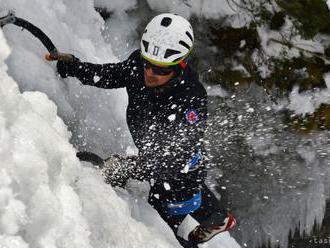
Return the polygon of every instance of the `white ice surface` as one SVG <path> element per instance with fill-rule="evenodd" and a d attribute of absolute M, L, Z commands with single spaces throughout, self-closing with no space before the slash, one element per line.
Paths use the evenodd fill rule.
<path fill-rule="evenodd" d="M 330 89 L 330 72 L 326 73 L 325 73 L 323 77 L 325 81 L 327 88 Z"/>
<path fill-rule="evenodd" d="M 299 88 L 295 87 L 290 94 L 290 102 L 288 106 L 288 110 L 289 109 L 295 112 L 295 113 L 299 115 L 312 114 L 322 103 L 329 104 L 330 104 L 330 89 L 328 88 L 323 89 L 312 92 L 305 92 L 299 93 Z"/>
<path fill-rule="evenodd" d="M 151 8 L 158 10 L 162 12 L 170 12 L 174 13 L 179 14 L 187 18 L 194 14 L 198 16 L 204 16 L 208 18 L 217 18 L 229 15 L 234 15 L 236 14 L 235 10 L 235 6 L 228 5 L 228 1 L 224 0 L 209 0 L 211 1 L 195 0 L 182 1 L 178 0 L 168 1 L 146 0 Z"/>
<path fill-rule="evenodd" d="M 102 156 L 106 156 L 110 153 L 124 153 L 127 147 L 132 145 L 131 137 L 126 126 L 125 113 L 127 98 L 125 90 L 106 90 L 83 86 L 75 79 L 60 79 L 56 72 L 56 63 L 42 59 L 47 52 L 43 45 L 27 31 L 23 31 L 14 25 L 6 25 L 3 30 L 9 44 L 12 49 L 12 53 L 6 61 L 9 68 L 8 72 L 18 84 L 21 91 L 36 90 L 46 93 L 50 99 L 54 101 L 58 107 L 58 114 L 68 126 L 73 135 L 73 142 L 79 150 L 93 150 Z M 93 1 L 89 0 L 74 1 L 68 0 L 59 1 L 41 0 L 22 1 L 17 0 L 0 1 L 0 14 L 6 14 L 7 10 L 14 9 L 17 16 L 24 18 L 41 28 L 51 39 L 60 51 L 74 54 L 82 60 L 96 63 L 117 62 L 118 60 L 113 54 L 110 45 L 104 42 L 101 32 L 104 23 L 101 17 L 94 9 Z"/>
<path fill-rule="evenodd" d="M 81 166 L 75 155 L 75 150 L 69 142 L 70 134 L 62 120 L 56 115 L 57 107 L 44 93 L 36 92 L 28 92 L 20 93 L 16 83 L 6 72 L 7 67 L 3 62 L 9 50 L 0 32 L 0 95 L 1 99 L 0 110 L 0 148 L 1 164 L 0 173 L 2 179 L 0 185 L 0 246 L 12 248 L 11 243 L 15 243 L 17 247 L 156 247 L 179 247 L 171 231 L 160 218 L 156 212 L 144 201 L 135 202 L 130 195 L 120 197 L 109 185 L 105 184 L 100 176 L 91 168 Z M 134 218 L 140 214 L 140 221 Z"/>

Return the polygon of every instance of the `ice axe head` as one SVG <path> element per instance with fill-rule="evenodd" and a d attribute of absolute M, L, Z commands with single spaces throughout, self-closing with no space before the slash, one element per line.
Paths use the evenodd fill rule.
<path fill-rule="evenodd" d="M 7 15 L 2 17 L 0 17 L 0 26 L 1 28 L 7 24 L 14 23 L 16 19 L 15 12 L 13 11 L 9 11 Z"/>

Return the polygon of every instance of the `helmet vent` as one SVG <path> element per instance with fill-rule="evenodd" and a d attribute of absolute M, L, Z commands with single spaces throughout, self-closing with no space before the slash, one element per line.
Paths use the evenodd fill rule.
<path fill-rule="evenodd" d="M 172 19 L 168 17 L 164 17 L 161 22 L 161 25 L 165 27 L 167 27 L 171 24 L 172 20 Z"/>
<path fill-rule="evenodd" d="M 184 41 L 180 40 L 179 44 L 185 47 L 186 47 L 189 51 L 191 47 L 186 43 Z"/>
<path fill-rule="evenodd" d="M 193 38 L 191 34 L 187 31 L 186 34 L 188 36 L 193 43 Z"/>
<path fill-rule="evenodd" d="M 143 33 L 147 33 L 147 29 L 145 29 Z"/>
<path fill-rule="evenodd" d="M 149 42 L 145 41 L 146 40 L 142 40 L 143 45 L 146 53 L 147 51 L 148 53 Z"/>
<path fill-rule="evenodd" d="M 180 51 L 175 50 L 171 49 L 167 49 L 164 56 L 165 59 L 173 55 L 181 53 Z"/>

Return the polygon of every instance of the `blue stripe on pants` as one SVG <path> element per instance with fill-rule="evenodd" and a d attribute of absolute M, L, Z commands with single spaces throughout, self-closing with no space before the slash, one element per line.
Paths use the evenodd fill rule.
<path fill-rule="evenodd" d="M 174 202 L 167 204 L 167 208 L 169 216 L 170 215 L 185 215 L 193 212 L 198 209 L 201 205 L 202 201 L 201 192 L 198 192 L 198 193 L 194 195 L 194 197 L 186 201 L 178 202 Z"/>

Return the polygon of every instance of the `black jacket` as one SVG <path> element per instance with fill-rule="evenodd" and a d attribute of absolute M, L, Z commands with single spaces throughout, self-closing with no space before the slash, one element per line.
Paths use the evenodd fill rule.
<path fill-rule="evenodd" d="M 134 168 L 135 177 L 143 177 L 152 178 L 161 182 L 172 180 L 179 182 L 181 180 L 195 182 L 204 177 L 203 163 L 200 155 L 205 155 L 203 147 L 203 136 L 205 128 L 205 122 L 207 115 L 207 95 L 205 89 L 199 81 L 197 73 L 187 66 L 181 77 L 171 81 L 169 88 L 154 89 L 148 88 L 144 85 L 144 70 L 140 50 L 137 50 L 130 55 L 128 59 L 120 63 L 96 64 L 81 62 L 77 59 L 74 63 L 65 66 L 61 65 L 61 75 L 64 70 L 66 75 L 77 77 L 83 84 L 108 89 L 126 87 L 128 96 L 127 117 L 127 123 L 135 144 L 139 151 L 140 164 L 139 169 Z"/>

